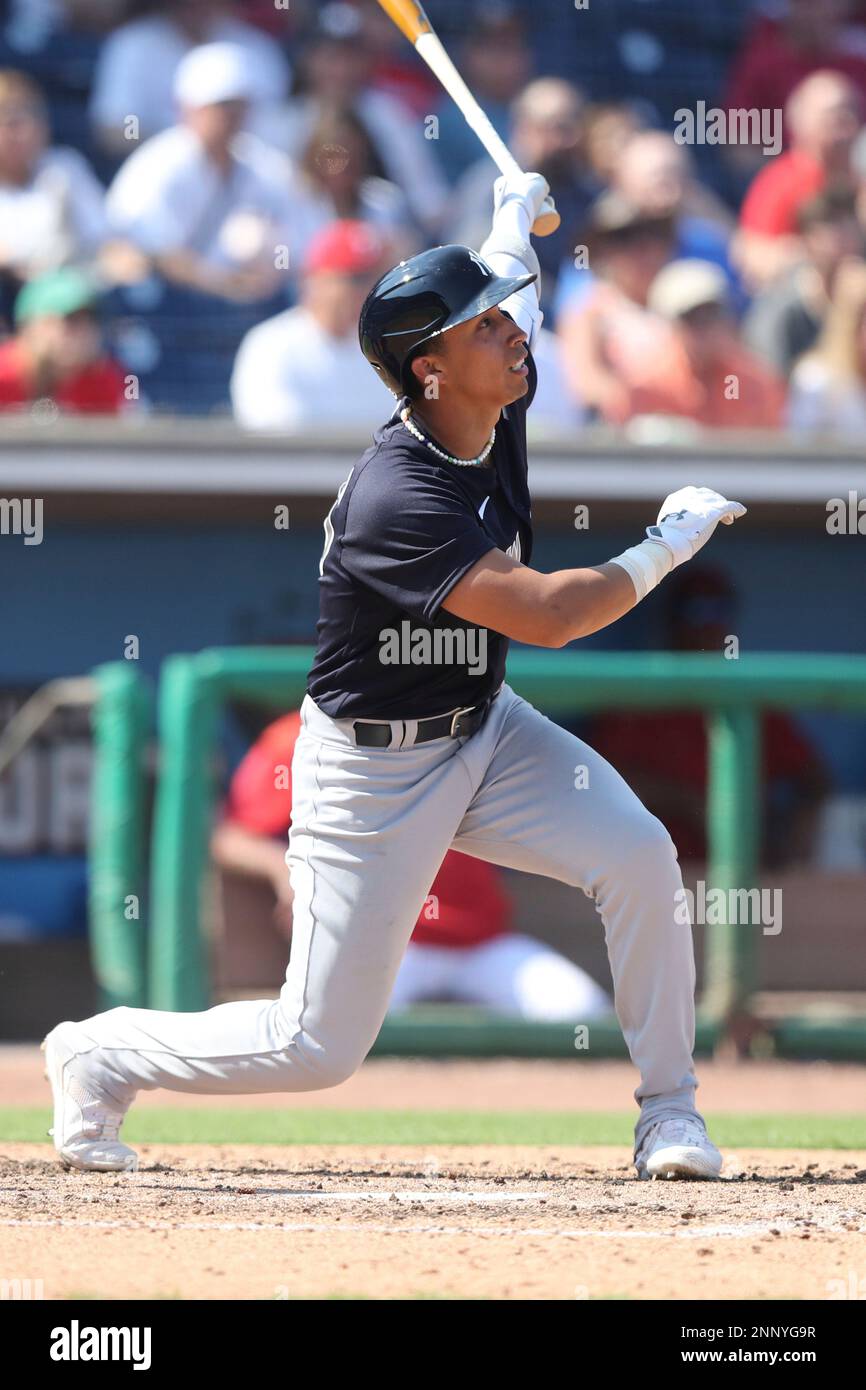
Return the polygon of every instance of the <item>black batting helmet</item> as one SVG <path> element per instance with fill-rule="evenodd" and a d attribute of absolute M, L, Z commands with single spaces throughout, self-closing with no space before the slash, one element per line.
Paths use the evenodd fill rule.
<path fill-rule="evenodd" d="M 499 277 L 476 252 L 463 245 L 445 245 L 426 250 L 400 263 L 380 278 L 367 297 L 359 318 L 359 341 L 364 355 L 396 396 L 406 394 L 411 381 L 409 370 L 412 359 L 437 335 L 474 317 L 497 304 L 536 279 L 534 272 L 517 277 Z"/>

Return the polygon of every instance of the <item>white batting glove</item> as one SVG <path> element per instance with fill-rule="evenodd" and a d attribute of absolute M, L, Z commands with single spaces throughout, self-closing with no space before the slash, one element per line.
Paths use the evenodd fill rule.
<path fill-rule="evenodd" d="M 722 495 L 708 488 L 688 486 L 669 494 L 660 508 L 656 525 L 646 528 L 647 537 L 666 546 L 673 557 L 672 569 L 692 558 L 710 538 L 720 521 L 727 525 L 745 514 L 747 509 L 743 504 L 725 499 Z"/>
<path fill-rule="evenodd" d="M 549 183 L 540 173 L 522 173 L 518 175 L 501 175 L 494 182 L 494 217 L 505 202 L 516 198 L 525 205 L 529 213 L 530 224 L 536 219 L 546 198 L 550 192 Z"/>

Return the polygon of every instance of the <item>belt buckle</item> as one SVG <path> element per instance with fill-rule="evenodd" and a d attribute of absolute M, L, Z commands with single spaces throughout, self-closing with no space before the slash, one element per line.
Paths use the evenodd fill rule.
<path fill-rule="evenodd" d="M 456 733 L 456 726 L 462 715 L 473 712 L 478 706 L 469 706 L 457 710 L 454 714 L 451 722 L 450 733 L 451 738 L 461 736 Z"/>

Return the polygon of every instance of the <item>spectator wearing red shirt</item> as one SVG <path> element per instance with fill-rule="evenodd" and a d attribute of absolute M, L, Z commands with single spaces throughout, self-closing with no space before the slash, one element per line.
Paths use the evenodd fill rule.
<path fill-rule="evenodd" d="M 120 366 L 104 351 L 96 309 L 97 292 L 85 273 L 67 267 L 27 283 L 15 301 L 16 334 L 0 345 L 0 411 L 26 410 L 36 401 L 50 399 L 60 410 L 88 414 L 116 414 L 126 406 L 124 375 Z"/>
<path fill-rule="evenodd" d="M 707 742 L 704 715 L 699 709 L 614 712 L 594 719 L 586 740 L 627 778 L 644 804 L 664 822 L 676 846 L 680 860 L 706 860 L 705 814 L 707 786 Z M 818 814 L 830 784 L 818 753 L 786 712 L 766 710 L 761 717 L 763 807 L 762 864 L 769 869 L 810 860 Z M 669 581 L 667 618 L 669 646 L 675 650 L 722 653 L 726 639 L 735 632 L 736 600 L 730 581 L 718 571 L 693 567 Z"/>
<path fill-rule="evenodd" d="M 447 998 L 533 1019 L 583 1022 L 613 1010 L 612 1000 L 583 970 L 538 940 L 510 930 L 510 906 L 493 865 L 455 851 L 448 851 L 422 907 L 392 993 L 391 1010 L 432 998 Z M 270 881 L 278 898 L 277 923 L 290 935 L 292 893 L 286 861 L 286 836 L 291 823 L 291 761 L 301 724 L 299 710 L 270 723 L 243 759 L 232 779 L 222 818 L 212 837 L 212 855 L 220 867 Z"/>
<path fill-rule="evenodd" d="M 786 110 L 791 146 L 760 171 L 750 185 L 742 206 L 734 256 L 747 282 L 758 290 L 802 258 L 803 250 L 796 222 L 800 207 L 829 185 L 855 183 L 851 162 L 853 144 L 862 123 L 864 103 L 857 85 L 839 73 L 821 69 L 808 77 L 793 91 Z"/>
<path fill-rule="evenodd" d="M 808 76 L 820 69 L 830 69 L 849 78 L 866 104 L 866 35 L 862 27 L 862 5 L 854 5 L 851 0 L 787 0 L 786 12 L 779 16 L 760 15 L 749 29 L 742 49 L 733 64 L 722 105 L 724 109 L 784 109 L 795 88 Z M 762 161 L 760 145 L 731 146 L 730 152 L 743 167 L 751 157 L 751 168 Z M 851 22 L 860 19 L 857 27 Z"/>

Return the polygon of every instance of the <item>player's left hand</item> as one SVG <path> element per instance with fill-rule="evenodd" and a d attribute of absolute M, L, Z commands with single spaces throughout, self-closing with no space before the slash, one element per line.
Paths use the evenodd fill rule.
<path fill-rule="evenodd" d="M 747 510 L 743 504 L 725 499 L 721 494 L 709 488 L 687 486 L 668 495 L 660 508 L 656 525 L 647 528 L 647 538 L 664 543 L 673 555 L 673 568 L 692 558 L 709 539 L 720 521 L 727 525 L 745 514 Z"/>
<path fill-rule="evenodd" d="M 558 225 L 559 219 L 547 180 L 540 173 L 521 173 L 514 175 L 503 175 L 497 178 L 494 184 L 494 218 L 507 201 L 516 199 L 526 207 L 529 214 L 531 231 L 537 235 L 545 235 L 556 228 L 547 225 L 554 216 Z"/>

